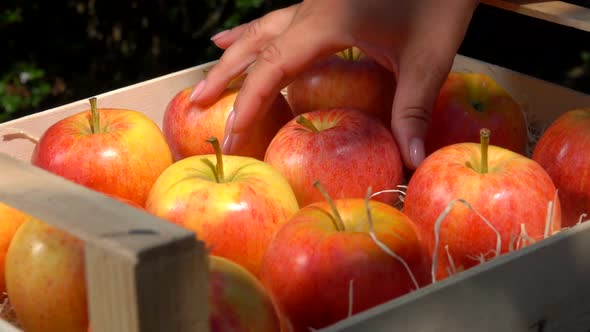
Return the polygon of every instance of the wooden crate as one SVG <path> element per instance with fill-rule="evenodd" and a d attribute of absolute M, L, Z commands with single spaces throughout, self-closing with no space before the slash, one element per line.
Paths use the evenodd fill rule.
<path fill-rule="evenodd" d="M 0 125 L 0 189 L 0 200 L 67 231 L 85 241 L 89 305 L 93 331 L 207 331 L 206 252 L 202 242 L 196 240 L 193 233 L 29 165 L 28 161 L 34 146 L 30 140 L 14 137 L 18 129 L 37 137 L 55 121 L 88 108 L 87 99 L 67 105 L 12 121 Z M 588 331 L 590 327 L 590 229 L 589 222 L 567 230 L 538 243 L 471 269 L 344 320 L 324 330 L 334 331 Z M 533 78 L 495 65 L 458 55 L 453 70 L 487 73 L 493 77 L 524 105 L 535 128 L 543 128 L 565 110 L 590 105 L 590 96 Z M 212 62 L 97 96 L 101 107 L 129 108 L 144 112 L 160 125 L 166 104 L 176 92 L 202 79 L 203 73 Z M 1 320 L 0 331 L 17 331 Z M 486 1 L 490 2 L 517 3 L 506 1 Z"/>
<path fill-rule="evenodd" d="M 512 11 L 551 22 L 590 32 L 590 9 L 563 1 L 531 0 L 481 0 L 482 3 Z"/>
<path fill-rule="evenodd" d="M 204 244 L 196 239 L 194 233 L 133 208 L 32 166 L 28 162 L 34 146 L 30 140 L 20 139 L 13 134 L 17 128 L 35 136 L 40 136 L 49 125 L 66 116 L 88 109 L 88 100 L 84 100 L 5 123 L 0 124 L 0 187 L 0 201 L 19 209 L 48 223 L 63 229 L 85 241 L 86 271 L 90 317 L 93 331 L 208 331 L 207 292 L 207 258 Z M 115 106 L 143 111 L 160 124 L 162 115 L 167 103 L 178 90 L 189 85 L 202 78 L 202 70 L 210 65 L 204 65 L 97 96 L 101 107 Z"/>

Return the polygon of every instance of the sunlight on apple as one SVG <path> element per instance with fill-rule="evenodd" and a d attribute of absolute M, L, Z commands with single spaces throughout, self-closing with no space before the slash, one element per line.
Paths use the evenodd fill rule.
<path fill-rule="evenodd" d="M 558 162 L 562 162 L 562 161 L 569 151 L 569 144 L 567 143 L 565 144 L 563 144 L 556 157 L 555 158 L 556 161 Z"/>
<path fill-rule="evenodd" d="M 113 158 L 117 157 L 118 153 L 113 149 L 108 149 L 101 151 L 100 155 L 104 158 Z"/>
<path fill-rule="evenodd" d="M 308 262 L 308 256 L 306 255 L 300 255 L 295 258 L 296 265 L 301 266 L 306 266 Z"/>
<path fill-rule="evenodd" d="M 40 242 L 37 242 L 33 243 L 31 248 L 32 256 L 35 256 L 41 254 L 45 248 L 45 247 L 44 243 Z"/>
<path fill-rule="evenodd" d="M 246 210 L 250 208 L 247 202 L 242 201 L 242 202 L 233 203 L 233 202 L 228 204 L 228 210 L 233 212 L 237 212 Z"/>

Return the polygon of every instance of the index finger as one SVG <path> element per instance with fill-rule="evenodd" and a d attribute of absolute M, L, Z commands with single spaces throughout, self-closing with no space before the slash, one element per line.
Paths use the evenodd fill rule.
<path fill-rule="evenodd" d="M 246 78 L 234 105 L 235 117 L 231 133 L 239 133 L 247 130 L 251 124 L 265 114 L 270 105 L 283 88 L 314 61 L 319 58 L 335 53 L 352 45 L 349 40 L 338 33 L 334 33 L 330 30 L 322 29 L 313 24 L 303 22 L 291 26 L 282 34 L 270 43 L 261 51 Z"/>
<path fill-rule="evenodd" d="M 207 104 L 215 100 L 233 79 L 241 75 L 256 59 L 257 55 L 265 45 L 289 25 L 296 7 L 292 6 L 266 14 L 262 17 L 228 31 L 226 31 L 226 36 L 222 36 L 221 39 L 225 38 L 227 43 L 231 43 L 216 64 L 211 69 L 204 80 L 195 88 L 193 96 L 190 97 L 194 102 Z"/>
<path fill-rule="evenodd" d="M 229 154 L 236 153 L 249 142 L 250 133 L 249 128 L 256 122 L 262 119 L 282 89 L 310 64 L 316 59 L 323 56 L 330 55 L 352 45 L 350 41 L 340 35 L 329 30 L 318 29 L 316 25 L 302 23 L 289 28 L 281 35 L 267 46 L 258 56 L 243 84 L 234 104 L 232 119 L 227 121 L 223 152 Z M 324 31 L 321 33 L 312 34 L 316 31 Z"/>

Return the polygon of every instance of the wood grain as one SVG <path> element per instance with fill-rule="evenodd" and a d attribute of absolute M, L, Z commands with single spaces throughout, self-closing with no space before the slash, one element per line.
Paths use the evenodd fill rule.
<path fill-rule="evenodd" d="M 197 241 L 195 234 L 166 221 L 52 174 L 25 162 L 0 152 L 0 201 L 14 207 L 50 224 L 60 228 L 85 241 L 87 280 L 90 313 L 93 331 L 160 331 L 169 329 L 173 331 L 204 331 L 208 330 L 207 285 L 208 270 L 206 252 L 202 243 Z"/>
<path fill-rule="evenodd" d="M 590 9 L 585 7 L 580 6 L 561 1 L 505 0 L 482 0 L 481 2 L 485 4 L 501 8 L 519 13 L 551 22 L 571 27 L 581 30 L 590 32 Z"/>
<path fill-rule="evenodd" d="M 439 282 L 423 288 L 408 295 L 351 317 L 322 331 L 328 332 L 339 331 L 410 331 L 419 332 L 442 331 L 465 332 L 477 331 L 544 332 L 587 332 L 590 328 L 590 285 L 587 281 L 590 274 L 590 222 L 557 234 L 536 244 L 503 256 Z"/>

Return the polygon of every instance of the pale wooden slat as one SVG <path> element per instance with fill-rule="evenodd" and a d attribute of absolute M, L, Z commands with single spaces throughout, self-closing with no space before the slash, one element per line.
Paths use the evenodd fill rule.
<path fill-rule="evenodd" d="M 408 331 L 419 332 L 442 331 L 465 332 L 479 331 L 542 332 L 587 332 L 590 328 L 590 284 L 588 280 L 590 273 L 590 223 L 585 223 L 531 246 L 501 257 L 409 294 L 346 319 L 322 331 L 328 332 L 339 331 Z"/>
<path fill-rule="evenodd" d="M 563 1 L 523 0 L 481 0 L 482 3 L 512 11 L 537 18 L 585 31 L 590 31 L 590 9 L 588 8 L 568 3 Z"/>
<path fill-rule="evenodd" d="M 22 332 L 21 330 L 15 327 L 11 324 L 5 321 L 0 319 L 0 332 Z"/>
<path fill-rule="evenodd" d="M 88 263 L 86 267 L 90 298 L 97 299 L 91 304 L 90 311 L 93 331 L 148 331 L 153 332 L 174 330 L 179 331 L 208 331 L 207 299 L 202 296 L 207 293 L 206 265 L 207 261 L 201 246 L 195 247 L 195 241 L 184 243 L 172 243 L 165 247 L 160 247 L 154 252 L 148 255 L 140 255 L 133 264 L 123 257 L 113 255 L 110 249 L 96 247 L 86 255 Z M 157 291 L 145 291 L 151 288 L 157 288 Z M 118 302 L 118 306 L 111 306 L 114 301 Z"/>
<path fill-rule="evenodd" d="M 129 206 L 31 165 L 0 153 L 0 201 L 5 203 L 69 232 L 86 242 L 86 261 L 90 316 L 97 328 L 92 331 L 161 331 L 164 325 L 172 331 L 204 331 L 208 330 L 207 291 L 207 274 L 206 253 L 202 242 L 197 242 L 194 233 L 158 218 L 144 211 Z"/>

